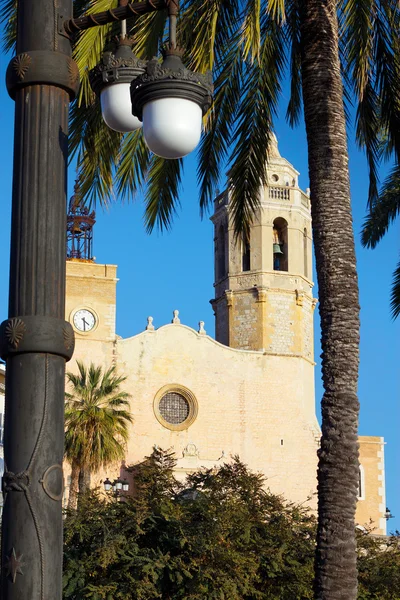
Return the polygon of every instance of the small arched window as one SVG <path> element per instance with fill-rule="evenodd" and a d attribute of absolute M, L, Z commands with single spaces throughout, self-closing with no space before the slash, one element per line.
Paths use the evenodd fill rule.
<path fill-rule="evenodd" d="M 244 238 L 242 240 L 242 271 L 250 271 L 251 267 L 251 253 L 250 242 L 248 239 Z"/>
<path fill-rule="evenodd" d="M 222 279 L 226 274 L 226 266 L 225 243 L 225 231 L 223 225 L 221 224 L 218 231 L 217 248 L 217 280 Z"/>
<path fill-rule="evenodd" d="M 288 271 L 288 224 L 286 220 L 278 216 L 273 223 L 273 269 L 277 271 Z"/>
<path fill-rule="evenodd" d="M 307 230 L 308 229 L 304 228 L 303 237 L 303 244 L 304 264 L 304 274 L 307 279 L 309 277 L 308 272 L 308 253 L 307 248 L 308 244 L 307 235 Z"/>

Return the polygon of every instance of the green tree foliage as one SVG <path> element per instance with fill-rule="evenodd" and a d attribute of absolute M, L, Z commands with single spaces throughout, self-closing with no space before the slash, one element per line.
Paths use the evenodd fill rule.
<path fill-rule="evenodd" d="M 119 390 L 126 377 L 115 375 L 115 367 L 111 367 L 105 371 L 91 363 L 88 368 L 81 362 L 77 360 L 78 374 L 67 372 L 66 376 L 69 387 L 66 393 L 65 418 L 65 456 L 72 466 L 72 479 L 71 486 L 73 499 L 69 506 L 75 504 L 76 492 L 76 475 L 81 471 L 80 491 L 85 491 L 88 486 L 91 472 L 96 471 L 101 467 L 105 467 L 111 462 L 124 458 L 126 442 L 128 438 L 128 426 L 132 421 L 132 417 L 129 411 L 129 393 Z"/>
<path fill-rule="evenodd" d="M 314 520 L 304 508 L 286 504 L 283 499 L 264 490 L 263 476 L 252 474 L 236 457 L 231 464 L 193 474 L 183 486 L 175 479 L 172 470 L 176 461 L 171 453 L 156 449 L 148 460 L 134 469 L 135 497 L 125 502 L 107 502 L 94 495 L 85 498 L 79 510 L 71 512 L 66 519 L 65 538 L 64 597 L 70 599 L 163 599 L 223 599 L 227 600 L 280 598 L 289 600 L 312 598 Z"/>
<path fill-rule="evenodd" d="M 389 538 L 385 539 L 380 536 L 374 536 L 367 532 L 357 531 L 358 553 L 358 561 L 359 591 L 358 600 L 400 600 L 400 535 L 398 531 Z"/>
<path fill-rule="evenodd" d="M 105 501 L 96 493 L 85 497 L 79 509 L 68 513 L 65 528 L 64 598 L 73 600 L 89 598 L 93 600 L 153 600 L 160 598 L 167 600 L 256 600 L 260 599 L 305 600 L 313 598 L 312 584 L 315 541 L 315 520 L 305 508 L 287 503 L 280 497 L 266 491 L 264 477 L 250 472 L 237 457 L 230 463 L 213 470 L 203 470 L 189 476 L 183 485 L 173 475 L 175 460 L 172 453 L 156 449 L 147 460 L 133 469 L 135 496 L 125 502 Z M 359 541 L 360 600 L 395 600 L 399 598 L 400 554 L 397 537 L 387 543 L 382 551 L 382 540 L 360 532 Z"/>

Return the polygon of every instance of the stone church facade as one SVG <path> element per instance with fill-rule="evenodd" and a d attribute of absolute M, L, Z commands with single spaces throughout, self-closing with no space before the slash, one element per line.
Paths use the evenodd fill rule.
<path fill-rule="evenodd" d="M 173 449 L 178 459 L 176 470 L 179 477 L 199 468 L 217 465 L 237 454 L 253 470 L 262 472 L 271 491 L 295 502 L 307 502 L 315 509 L 317 454 L 320 432 L 315 410 L 313 332 L 313 314 L 317 301 L 313 296 L 311 223 L 309 197 L 298 186 L 298 173 L 288 161 L 281 157 L 275 141 L 269 159 L 267 185 L 260 188 L 260 206 L 248 240 L 235 239 L 230 217 L 229 193 L 225 192 L 216 197 L 213 218 L 215 232 L 215 294 L 212 303 L 216 321 L 216 340 L 208 336 L 201 321 L 196 331 L 181 323 L 178 311 L 174 311 L 172 322 L 156 329 L 150 316 L 144 331 L 124 340 L 115 332 L 117 266 L 70 259 L 67 264 L 67 289 L 66 318 L 73 324 L 76 335 L 76 350 L 69 368 L 73 368 L 75 359 L 107 366 L 115 364 L 119 373 L 128 377 L 123 389 L 130 393 L 133 418 L 125 464 L 135 464 L 151 453 L 153 446 Z M 377 533 L 385 534 L 384 440 L 380 437 L 360 437 L 360 485 L 357 521 L 361 526 L 372 520 Z"/>

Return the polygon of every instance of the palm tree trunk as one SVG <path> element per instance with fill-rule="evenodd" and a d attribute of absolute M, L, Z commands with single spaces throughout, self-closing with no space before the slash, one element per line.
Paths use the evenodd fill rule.
<path fill-rule="evenodd" d="M 83 495 L 85 493 L 90 490 L 90 486 L 91 476 L 90 468 L 86 466 L 83 466 L 80 471 L 79 478 L 79 493 Z"/>
<path fill-rule="evenodd" d="M 324 387 L 322 403 L 322 433 L 318 472 L 318 521 L 315 586 L 315 597 L 319 600 L 354 600 L 357 596 L 357 580 L 355 530 L 355 515 L 358 479 L 358 445 L 357 430 L 359 406 L 357 394 L 359 355 L 359 311 L 358 288 L 350 199 L 348 160 L 342 85 L 338 49 L 337 0 L 300 0 L 303 99 L 309 154 L 309 169 L 314 240 L 319 291 L 322 338 L 322 368 Z"/>
<path fill-rule="evenodd" d="M 79 482 L 80 468 L 78 463 L 74 460 L 72 463 L 71 475 L 71 479 L 69 491 L 68 505 L 68 509 L 77 509 L 77 503 Z"/>

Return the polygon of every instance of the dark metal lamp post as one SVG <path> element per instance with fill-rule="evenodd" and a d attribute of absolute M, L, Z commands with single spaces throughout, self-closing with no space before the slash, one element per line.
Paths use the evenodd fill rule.
<path fill-rule="evenodd" d="M 66 223 L 66 188 L 69 102 L 76 97 L 79 85 L 79 71 L 71 56 L 71 35 L 84 29 L 139 16 L 152 11 L 168 9 L 170 20 L 170 54 L 160 71 L 152 61 L 142 72 L 142 87 L 135 87 L 132 98 L 138 118 L 143 118 L 146 140 L 146 119 L 151 119 L 154 112 L 163 113 L 160 107 L 170 96 L 197 106 L 188 108 L 199 120 L 211 101 L 211 81 L 185 73 L 185 84 L 181 86 L 176 68 L 179 59 L 172 53 L 176 50 L 174 37 L 178 0 L 150 0 L 126 4 L 105 12 L 72 19 L 72 0 L 18 0 L 17 33 L 17 54 L 7 69 L 7 88 L 15 103 L 15 120 L 9 306 L 9 318 L 0 327 L 0 356 L 7 360 L 3 493 L 1 599 L 6 600 L 62 600 L 62 519 L 65 362 L 72 357 L 74 346 L 74 334 L 71 325 L 65 321 Z M 173 148 L 172 155 L 188 153 L 184 141 Z M 161 150 L 168 149 L 168 140 L 161 139 Z"/>

